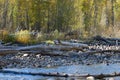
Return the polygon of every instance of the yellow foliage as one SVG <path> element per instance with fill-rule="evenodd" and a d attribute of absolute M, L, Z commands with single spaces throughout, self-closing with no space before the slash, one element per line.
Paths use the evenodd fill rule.
<path fill-rule="evenodd" d="M 85 31 L 83 35 L 82 34 L 83 38 L 88 38 L 89 36 L 89 32 Z"/>
<path fill-rule="evenodd" d="M 44 41 L 48 44 L 54 44 L 54 41 L 50 40 Z"/>
<path fill-rule="evenodd" d="M 22 30 L 17 32 L 16 31 L 15 36 L 16 40 L 21 43 L 25 43 L 25 44 L 30 42 L 31 38 L 30 32 L 27 30 Z"/>
<path fill-rule="evenodd" d="M 9 34 L 7 30 L 3 30 L 3 36 L 5 36 Z"/>

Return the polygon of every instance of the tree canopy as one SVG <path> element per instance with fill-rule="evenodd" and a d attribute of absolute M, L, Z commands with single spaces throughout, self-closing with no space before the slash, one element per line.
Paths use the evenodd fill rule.
<path fill-rule="evenodd" d="M 51 32 L 52 31 L 57 30 L 61 32 L 65 32 L 73 30 L 75 30 L 79 31 L 83 33 L 87 33 L 91 35 L 96 34 L 102 34 L 102 33 L 98 31 L 102 31 L 104 29 L 111 27 L 112 29 L 115 27 L 119 28 L 120 20 L 120 0 L 0 0 L 0 29 L 7 29 L 10 31 L 14 31 L 24 29 L 30 30 L 41 31 L 47 33 Z"/>

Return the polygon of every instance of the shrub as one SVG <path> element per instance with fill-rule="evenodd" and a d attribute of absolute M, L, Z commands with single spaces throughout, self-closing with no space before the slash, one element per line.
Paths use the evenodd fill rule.
<path fill-rule="evenodd" d="M 2 40 L 6 38 L 8 34 L 9 34 L 7 30 L 0 30 L 0 39 L 2 39 Z"/>
<path fill-rule="evenodd" d="M 55 39 L 64 39 L 64 35 L 66 35 L 64 33 L 60 32 L 56 29 L 56 30 L 52 32 L 52 38 Z"/>
<path fill-rule="evenodd" d="M 54 39 L 57 39 L 59 36 L 59 31 L 57 29 L 52 33 L 54 34 L 52 34 Z"/>
<path fill-rule="evenodd" d="M 16 41 L 22 43 L 26 44 L 30 42 L 31 40 L 31 36 L 29 31 L 27 30 L 21 30 L 15 33 L 15 35 Z"/>
<path fill-rule="evenodd" d="M 14 36 L 10 34 L 8 30 L 4 29 L 5 30 L 0 30 L 0 38 L 3 42 L 7 43 L 5 42 L 14 42 L 15 41 Z"/>
<path fill-rule="evenodd" d="M 54 41 L 50 40 L 46 40 L 48 41 L 45 41 L 45 43 L 50 44 L 54 44 Z"/>
<path fill-rule="evenodd" d="M 36 38 L 36 42 L 40 42 L 45 40 L 46 38 L 46 37 L 45 33 L 39 32 L 38 34 L 37 32 Z"/>
<path fill-rule="evenodd" d="M 7 37 L 3 39 L 5 40 L 3 40 L 5 43 L 10 42 L 15 42 L 15 38 L 14 35 L 9 35 L 11 34 L 5 36 Z"/>

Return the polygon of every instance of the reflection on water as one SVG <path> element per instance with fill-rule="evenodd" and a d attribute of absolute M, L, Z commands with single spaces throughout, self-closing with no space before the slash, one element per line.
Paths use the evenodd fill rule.
<path fill-rule="evenodd" d="M 81 74 L 89 74 L 87 73 L 92 74 L 108 73 L 119 72 L 120 72 L 120 64 L 111 64 L 108 66 L 104 64 L 100 64 L 96 65 L 80 65 L 64 66 L 52 68 L 44 68 L 32 69 L 28 68 L 18 69 L 4 69 L 7 70 L 17 71 L 24 72 L 41 72 L 46 73 L 51 72 L 52 74 L 52 72 L 67 73 L 76 74 L 74 73 Z M 83 78 L 64 78 L 56 77 L 58 78 L 54 77 L 49 77 L 37 76 L 27 75 L 23 75 L 7 74 L 0 74 L 0 80 L 4 77 L 5 80 L 7 79 L 5 78 L 9 78 L 9 79 L 11 78 L 13 80 L 86 80 Z M 120 80 L 120 78 L 118 77 L 114 80 Z"/>

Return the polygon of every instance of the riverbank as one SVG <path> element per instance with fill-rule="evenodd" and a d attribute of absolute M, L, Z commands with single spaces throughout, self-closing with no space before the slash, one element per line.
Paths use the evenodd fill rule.
<path fill-rule="evenodd" d="M 119 44 L 117 45 L 116 46 L 116 42 L 112 40 L 112 41 L 108 39 L 105 39 L 101 37 L 97 37 L 93 40 L 89 42 L 82 42 L 82 43 L 78 41 L 53 41 L 55 42 L 54 46 L 53 44 L 44 43 L 36 45 L 28 46 L 8 46 L 2 46 L 0 50 L 0 55 L 1 53 L 0 60 L 0 67 L 3 68 L 47 68 L 59 66 L 77 65 L 81 64 L 83 65 L 87 65 L 100 64 L 102 63 L 108 66 L 111 64 L 120 63 L 120 48 Z M 110 45 L 108 44 L 112 43 L 112 45 Z M 110 43 L 108 43 L 109 41 Z"/>
<path fill-rule="evenodd" d="M 15 54 L 10 54 L 2 56 L 0 56 L 0 66 L 3 68 L 35 68 L 50 67 L 60 66 L 73 65 L 80 65 L 78 64 L 87 65 L 98 64 L 102 63 L 109 66 L 109 64 L 111 64 L 120 63 L 120 55 L 119 53 L 107 52 L 106 53 L 101 55 L 102 54 L 97 53 L 99 54 L 95 54 L 89 55 L 87 53 L 83 53 L 79 52 L 70 51 L 66 53 L 63 54 L 67 54 L 71 55 L 67 57 L 65 56 L 48 56 L 50 55 L 46 56 L 48 55 L 35 54 L 21 53 L 19 52 Z"/>

